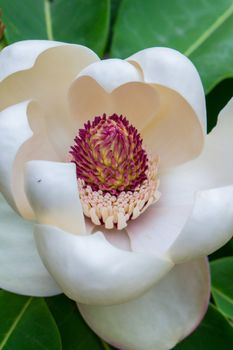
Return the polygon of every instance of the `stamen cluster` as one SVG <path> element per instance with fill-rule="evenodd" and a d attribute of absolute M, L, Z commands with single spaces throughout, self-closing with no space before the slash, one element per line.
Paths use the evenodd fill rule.
<path fill-rule="evenodd" d="M 108 229 L 115 227 L 122 229 L 127 226 L 127 221 L 131 219 L 135 219 L 145 211 L 147 207 L 158 200 L 160 196 L 158 189 L 159 183 L 157 177 L 158 163 L 158 159 L 153 159 L 148 156 L 142 144 L 142 140 L 136 128 L 130 124 L 128 120 L 121 115 L 114 114 L 110 116 L 102 115 L 104 116 L 96 116 L 92 122 L 88 121 L 75 138 L 75 144 L 70 149 L 71 159 L 76 165 L 78 188 L 84 214 L 91 219 L 95 225 L 104 225 Z"/>
<path fill-rule="evenodd" d="M 125 117 L 114 114 L 108 117 L 104 114 L 103 116 L 98 116 L 94 118 L 93 122 L 88 121 L 79 132 L 75 139 L 75 145 L 71 147 L 72 161 L 76 163 L 77 175 L 77 179 L 82 179 L 95 191 L 101 190 L 109 193 L 112 195 L 117 195 L 122 191 L 132 191 L 146 179 L 146 171 L 148 168 L 148 160 L 146 152 L 142 147 L 142 140 L 135 127 L 131 126 Z"/>
<path fill-rule="evenodd" d="M 119 230 L 127 227 L 127 221 L 136 219 L 140 215 L 152 204 L 156 202 L 160 197 L 160 192 L 158 191 L 159 181 L 157 178 L 158 160 L 150 160 L 149 164 L 149 168 L 146 173 L 148 178 L 133 191 L 123 191 L 117 196 L 106 193 L 100 190 L 98 191 L 93 191 L 90 186 L 86 186 L 84 180 L 78 179 L 78 185 L 80 197 L 84 213 L 96 225 L 104 224 L 106 229 L 112 229 L 115 225 Z"/>

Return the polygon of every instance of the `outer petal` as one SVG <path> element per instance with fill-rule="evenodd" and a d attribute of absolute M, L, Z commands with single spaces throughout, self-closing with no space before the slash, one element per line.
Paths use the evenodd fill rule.
<path fill-rule="evenodd" d="M 124 89 L 121 85 L 129 86 L 130 81 L 132 86 L 138 86 L 141 84 L 135 82 L 142 80 L 141 71 L 137 65 L 132 65 L 127 62 L 112 59 L 94 63 L 90 65 L 80 72 L 74 85 L 72 93 L 73 105 L 76 105 L 76 113 L 83 116 L 80 110 L 85 110 L 75 101 L 75 97 L 83 101 L 81 105 L 88 104 L 87 98 L 83 97 L 88 89 L 92 90 L 94 85 L 95 92 L 91 98 L 92 102 L 91 106 L 85 111 L 84 121 L 96 114 L 105 112 L 121 112 L 138 128 L 144 140 L 144 143 L 148 150 L 161 157 L 161 167 L 170 167 L 194 158 L 199 155 L 202 149 L 204 140 L 202 127 L 194 109 L 187 98 L 180 93 L 179 88 L 175 89 L 166 83 L 149 84 L 154 90 L 154 103 L 148 103 L 148 106 L 155 106 L 152 111 L 144 113 L 142 108 L 138 107 L 138 103 L 142 105 L 146 98 L 134 97 L 135 103 L 130 103 L 131 109 L 127 108 L 128 99 L 123 98 L 125 94 L 120 95 L 122 104 L 116 103 L 110 103 L 110 98 L 102 91 L 96 87 L 92 80 L 94 80 L 108 93 L 116 94 L 116 90 Z M 202 86 L 198 74 L 189 60 L 185 58 L 185 64 L 183 56 L 179 54 L 182 58 L 178 63 L 178 66 L 187 65 L 192 68 L 192 73 L 199 82 L 201 91 L 197 97 L 197 106 L 204 104 L 204 96 Z M 170 72 L 178 62 L 173 62 L 173 67 L 168 63 L 166 69 Z M 151 92 L 145 90 L 144 95 L 150 97 Z M 205 119 L 204 111 L 200 116 Z M 152 83 L 144 77 L 146 83 Z M 179 76 L 179 84 L 182 85 L 181 80 Z M 126 94 L 129 95 L 130 88 Z"/>
<path fill-rule="evenodd" d="M 121 230 L 120 231 L 115 228 L 110 230 L 106 229 L 102 226 L 100 231 L 104 234 L 105 238 L 109 243 L 117 248 L 128 251 L 132 251 L 129 237 L 127 232 L 125 229 Z M 85 218 L 85 220 L 86 230 L 88 234 L 92 234 L 98 232 L 99 226 L 95 226 L 89 218 Z"/>
<path fill-rule="evenodd" d="M 52 47 L 61 46 L 61 43 L 53 41 L 43 40 L 26 40 L 28 41 L 23 41 L 15 43 L 6 47 L 1 53 L 0 58 L 0 80 L 4 79 L 8 76 L 18 71 L 25 70 L 31 68 L 34 64 L 38 56 L 43 52 L 48 49 Z"/>
<path fill-rule="evenodd" d="M 138 296 L 147 290 L 172 268 L 173 264 L 168 259 L 159 257 L 155 255 L 135 253 L 119 249 L 113 246 L 105 239 L 104 235 L 100 232 L 90 235 L 74 235 L 51 226 L 37 225 L 35 231 L 35 237 L 39 253 L 45 265 L 62 289 L 70 298 L 82 303 L 107 305 L 124 302 Z"/>
<path fill-rule="evenodd" d="M 138 219 L 130 221 L 126 229 L 130 238 L 132 251 L 147 252 L 152 253 L 156 251 L 163 255 L 170 247 L 180 233 L 184 226 L 192 210 L 192 206 L 172 206 L 160 207 L 159 202 L 147 209 Z"/>
<path fill-rule="evenodd" d="M 0 113 L 0 150 L 1 148 L 0 157 L 0 189 L 9 203 L 14 209 L 18 211 L 18 206 L 19 204 L 13 193 L 13 169 L 16 156 L 19 149 L 24 142 L 32 136 L 32 132 L 28 124 L 27 115 L 27 110 L 29 102 L 22 102 L 6 109 Z M 28 210 L 30 211 L 30 207 L 25 202 L 24 206 L 28 206 Z"/>
<path fill-rule="evenodd" d="M 210 190 L 198 192 L 193 210 L 189 219 L 181 232 L 171 247 L 169 253 L 173 261 L 177 262 L 181 262 L 210 254 L 225 244 L 233 235 L 233 186 L 226 187 Z"/>
<path fill-rule="evenodd" d="M 202 154 L 195 160 L 174 169 L 161 175 L 161 190 L 164 195 L 160 198 L 165 201 L 184 203 L 189 203 L 193 200 L 193 196 L 196 191 L 206 189 L 231 185 L 233 184 L 233 163 L 232 159 L 233 139 L 233 97 L 226 106 L 220 113 L 216 127 L 207 135 L 205 147 Z"/>
<path fill-rule="evenodd" d="M 181 340 L 191 332 L 200 322 L 207 308 L 209 296 L 209 274 L 207 264 L 205 259 L 201 259 L 185 264 L 175 266 L 172 271 L 140 298 L 136 299 L 124 304 L 112 306 L 92 306 L 79 304 L 78 306 L 84 318 L 89 325 L 98 335 L 117 348 L 127 350 L 167 350 L 173 348 L 177 342 Z"/>
<path fill-rule="evenodd" d="M 42 263 L 35 246 L 34 238 L 32 233 L 33 229 L 33 224 L 26 221 L 21 218 L 12 210 L 1 196 L 0 201 L 0 287 L 15 293 L 39 296 L 48 296 L 60 293 L 60 290 L 54 281 L 50 276 Z"/>
<path fill-rule="evenodd" d="M 223 110 L 220 114 L 217 126 L 206 136 L 206 144 L 203 153 L 195 160 L 160 174 L 160 189 L 162 196 L 153 209 L 148 210 L 142 217 L 138 225 L 132 222 L 128 227 L 132 243 L 132 248 L 136 249 L 153 251 L 159 245 L 162 249 L 168 249 L 174 242 L 174 247 L 172 247 L 172 257 L 178 261 L 189 259 L 197 256 L 209 254 L 220 247 L 229 240 L 233 232 L 231 206 L 233 199 L 231 187 L 221 188 L 209 191 L 204 190 L 233 184 L 232 142 L 233 138 L 233 98 Z M 157 216 L 163 225 L 161 232 L 155 230 L 158 228 Z M 188 211 L 182 211 L 182 208 L 193 208 L 193 213 Z M 184 227 L 184 222 L 189 219 L 188 224 Z M 181 215 L 183 215 L 183 221 L 180 221 Z M 159 213 L 166 214 L 164 217 Z M 172 225 L 173 229 L 168 228 Z M 148 216 L 151 220 L 147 220 Z M 150 225 L 146 223 L 150 221 Z M 195 194 L 199 191 L 198 195 Z"/>
<path fill-rule="evenodd" d="M 76 174 L 76 166 L 72 163 L 60 163 L 45 161 L 32 161 L 27 163 L 25 183 L 27 196 L 36 216 L 38 222 L 41 223 L 57 226 L 63 229 L 68 230 L 76 234 L 80 233 L 84 234 L 86 233 L 83 213 L 78 193 Z"/>
<path fill-rule="evenodd" d="M 128 61 L 135 65 L 143 73 L 144 81 L 153 85 L 161 97 L 160 104 L 160 109 L 154 119 L 141 133 L 145 142 L 152 151 L 159 153 L 161 160 L 161 167 L 165 168 L 184 163 L 191 159 L 196 158 L 201 152 L 204 142 L 202 125 L 205 131 L 206 125 L 206 120 L 205 97 L 201 81 L 197 71 L 191 61 L 177 51 L 172 49 L 158 47 L 143 50 L 128 58 Z"/>
<path fill-rule="evenodd" d="M 142 70 L 145 82 L 163 86 L 174 90 L 184 97 L 187 102 L 191 105 L 204 128 L 206 128 L 206 116 L 205 97 L 203 87 L 198 73 L 195 67 L 189 59 L 179 52 L 173 49 L 162 47 L 154 47 L 156 48 L 151 48 L 140 51 L 127 59 L 129 62 L 136 63 Z"/>
<path fill-rule="evenodd" d="M 184 98 L 175 91 L 161 86 L 156 85 L 154 88 L 159 97 L 159 107 L 152 120 L 141 131 L 141 135 L 148 150 L 153 154 L 159 155 L 160 159 L 160 170 L 163 171 L 164 169 L 173 167 L 195 158 L 201 153 L 204 143 L 204 133 L 201 125 L 194 111 Z"/>
<path fill-rule="evenodd" d="M 41 41 L 24 41 L 10 46 L 1 52 L 0 57 L 0 71 L 3 70 L 5 79 L 0 84 L 0 94 L 1 98 L 0 107 L 0 111 L 12 104 L 15 104 L 24 100 L 33 99 L 38 101 L 42 107 L 45 115 L 46 124 L 50 138 L 57 151 L 64 160 L 67 156 L 69 147 L 77 131 L 75 128 L 69 113 L 67 101 L 67 92 L 70 85 L 77 74 L 85 67 L 91 63 L 98 60 L 96 54 L 84 46 L 53 42 Z M 7 68 L 9 59 L 9 69 Z"/>
<path fill-rule="evenodd" d="M 4 111 L 0 112 L 0 147 L 1 151 L 0 158 L 0 187 L 1 191 L 7 200 L 9 204 L 25 218 L 30 219 L 34 218 L 34 214 L 29 203 L 24 190 L 24 166 L 26 161 L 33 159 L 50 159 L 57 160 L 58 156 L 49 141 L 45 129 L 40 128 L 40 132 L 33 134 L 31 128 L 35 122 L 35 118 L 38 124 L 39 115 L 41 112 L 35 102 L 25 101 L 7 108 Z"/>
<path fill-rule="evenodd" d="M 99 60 L 98 56 L 92 51 L 84 46 L 45 40 L 28 40 L 15 43 L 6 47 L 1 51 L 0 58 L 0 78 L 1 82 L 0 86 L 1 98 L 0 108 L 1 110 L 12 104 L 28 99 L 33 98 L 37 95 L 43 94 L 43 91 L 39 91 L 42 83 L 44 86 L 44 93 L 46 88 L 46 82 L 48 84 L 52 78 L 54 82 L 54 88 L 57 89 L 56 85 L 59 79 L 56 73 L 60 73 L 60 78 L 64 78 L 64 74 L 70 81 L 86 66 L 91 63 Z M 68 82 L 64 81 L 65 86 Z M 59 86 L 61 89 L 61 81 Z M 50 91 L 51 95 L 54 92 Z M 54 70 L 56 67 L 57 71 Z"/>

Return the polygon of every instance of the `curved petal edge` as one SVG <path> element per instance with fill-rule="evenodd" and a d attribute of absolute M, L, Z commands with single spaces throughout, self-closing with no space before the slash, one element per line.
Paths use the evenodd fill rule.
<path fill-rule="evenodd" d="M 119 249 L 110 244 L 101 232 L 97 232 L 91 235 L 74 235 L 68 232 L 63 231 L 55 227 L 44 225 L 36 225 L 35 230 L 35 238 L 39 253 L 46 267 L 61 288 L 67 296 L 81 303 L 107 305 L 125 302 L 142 294 L 167 273 L 173 267 L 173 263 L 165 257 L 157 257 L 157 255 L 136 253 Z"/>
<path fill-rule="evenodd" d="M 139 298 L 123 304 L 108 306 L 95 306 L 78 304 L 79 309 L 86 322 L 100 337 L 118 349 L 131 350 L 167 350 L 171 349 L 180 341 L 194 330 L 201 321 L 207 309 L 210 292 L 210 285 L 209 272 L 207 260 L 204 258 L 184 264 L 176 265 L 161 281 L 156 284 L 146 293 Z"/>
<path fill-rule="evenodd" d="M 193 259 L 210 254 L 224 245 L 233 235 L 233 186 L 229 186 L 225 187 L 197 192 L 195 203 L 191 214 L 183 229 L 175 241 L 170 248 L 168 254 L 175 263 L 178 263 Z"/>

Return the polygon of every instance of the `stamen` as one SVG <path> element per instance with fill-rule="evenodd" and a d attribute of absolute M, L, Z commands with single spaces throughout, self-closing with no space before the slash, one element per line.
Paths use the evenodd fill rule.
<path fill-rule="evenodd" d="M 134 220 L 146 210 L 150 205 L 158 200 L 160 196 L 158 189 L 159 181 L 157 177 L 158 165 L 158 158 L 154 159 L 148 156 L 142 145 L 142 140 L 139 133 L 123 116 L 113 115 L 108 117 L 104 114 L 102 117 L 98 116 L 92 122 L 88 121 L 75 139 L 75 145 L 71 147 L 71 161 L 76 164 L 76 168 L 79 193 L 84 213 L 96 225 L 104 225 L 108 230 L 116 227 L 120 230 L 126 227 L 129 220 Z"/>

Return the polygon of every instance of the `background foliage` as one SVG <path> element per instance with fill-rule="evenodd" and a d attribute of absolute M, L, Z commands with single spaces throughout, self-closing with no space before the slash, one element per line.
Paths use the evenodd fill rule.
<path fill-rule="evenodd" d="M 233 94 L 233 0 L 214 1 L 210 0 L 64 0 L 0 0 L 0 7 L 2 11 L 2 26 L 0 22 L 0 37 L 3 30 L 3 23 L 6 28 L 0 42 L 1 48 L 15 41 L 27 39 L 48 39 L 83 44 L 89 47 L 102 57 L 117 57 L 124 58 L 141 49 L 153 46 L 168 46 L 179 50 L 193 61 L 200 73 L 206 92 L 209 132 L 216 123 L 218 113 Z M 49 298 L 34 298 L 16 295 L 0 290 L 0 350 L 61 350 L 88 350 L 113 349 L 100 340 L 85 324 L 78 312 L 75 304 L 63 295 Z M 225 247 L 210 256 L 212 279 L 212 296 L 209 309 L 199 328 L 189 337 L 179 344 L 174 350 L 206 350 L 233 349 L 233 241 L 232 239 Z"/>

